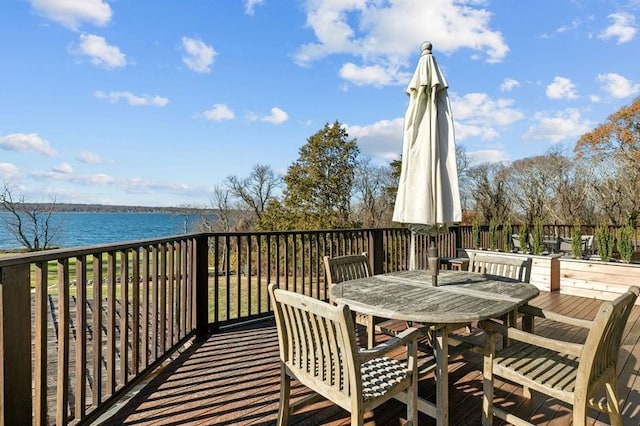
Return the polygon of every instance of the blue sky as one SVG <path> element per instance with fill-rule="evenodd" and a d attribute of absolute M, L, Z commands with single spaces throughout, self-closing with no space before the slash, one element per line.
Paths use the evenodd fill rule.
<path fill-rule="evenodd" d="M 52 196 L 59 202 L 168 206 L 208 204 L 212 187 L 231 175 L 246 177 L 255 164 L 267 164 L 282 173 L 297 159 L 299 147 L 326 124 L 338 120 L 358 142 L 361 152 L 376 162 L 388 163 L 402 152 L 402 119 L 408 100 L 404 91 L 419 57 L 421 42 L 431 40 L 436 58 L 449 83 L 457 143 L 463 145 L 474 162 L 509 161 L 543 153 L 558 143 L 569 155 L 576 140 L 640 94 L 640 0 L 615 1 L 409 0 L 3 0 L 0 10 L 0 150 L 0 179 L 31 201 L 46 201 Z"/>

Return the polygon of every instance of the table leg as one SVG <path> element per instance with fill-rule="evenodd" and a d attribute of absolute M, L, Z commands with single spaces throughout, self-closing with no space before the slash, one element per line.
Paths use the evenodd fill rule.
<path fill-rule="evenodd" d="M 437 411 L 436 424 L 439 426 L 447 426 L 449 422 L 448 389 L 448 330 L 446 326 L 435 329 L 435 336 L 434 340 L 436 361 L 436 403 Z"/>

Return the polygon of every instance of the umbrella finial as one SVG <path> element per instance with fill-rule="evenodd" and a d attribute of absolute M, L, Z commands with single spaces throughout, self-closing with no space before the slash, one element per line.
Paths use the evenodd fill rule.
<path fill-rule="evenodd" d="M 429 41 L 425 41 L 421 46 L 421 56 L 427 54 L 432 54 L 432 43 Z"/>

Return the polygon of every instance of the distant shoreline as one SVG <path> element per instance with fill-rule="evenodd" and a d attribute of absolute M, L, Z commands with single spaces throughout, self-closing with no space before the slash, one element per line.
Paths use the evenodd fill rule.
<path fill-rule="evenodd" d="M 45 211 L 60 212 L 78 212 L 101 213 L 163 213 L 186 214 L 190 214 L 206 212 L 214 212 L 216 209 L 189 207 L 168 207 L 146 206 L 113 205 L 93 204 L 56 203 L 24 203 L 28 208 L 37 207 L 41 210 Z M 0 212 L 7 211 L 0 207 Z"/>

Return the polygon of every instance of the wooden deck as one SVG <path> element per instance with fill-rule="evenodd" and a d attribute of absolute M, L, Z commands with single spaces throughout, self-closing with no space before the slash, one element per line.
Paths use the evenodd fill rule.
<path fill-rule="evenodd" d="M 133 425 L 275 425 L 279 396 L 278 347 L 275 326 L 273 320 L 264 320 L 218 332 L 201 341 L 194 342 L 176 359 L 156 374 L 129 400 L 111 410 L 108 418 L 103 417 L 99 423 Z M 470 353 L 463 358 L 450 364 L 450 383 L 451 425 L 480 425 L 482 392 L 481 355 Z M 640 425 L 640 306 L 636 306 L 630 317 L 620 353 L 619 391 L 623 402 L 624 425 Z M 590 319 L 594 317 L 600 301 L 555 293 L 541 293 L 531 304 L 574 316 Z M 326 401 L 309 407 L 291 417 L 291 425 L 349 425 L 349 414 Z M 534 393 L 530 418 L 534 424 L 557 426 L 571 424 L 571 409 L 555 400 L 546 401 L 542 395 Z M 367 414 L 366 425 L 392 425 L 403 424 L 405 406 L 394 400 Z M 508 383 L 499 382 L 496 387 L 496 402 L 510 412 L 521 412 L 521 388 Z M 536 329 L 542 334 L 578 341 L 584 338 L 587 332 L 567 327 L 551 328 L 540 322 Z M 426 374 L 420 382 L 420 395 L 435 400 L 433 374 Z M 608 425 L 608 417 L 593 411 L 589 425 Z M 433 425 L 436 421 L 420 414 L 419 425 Z M 298 395 L 306 394 L 306 389 L 296 385 L 293 392 Z"/>

